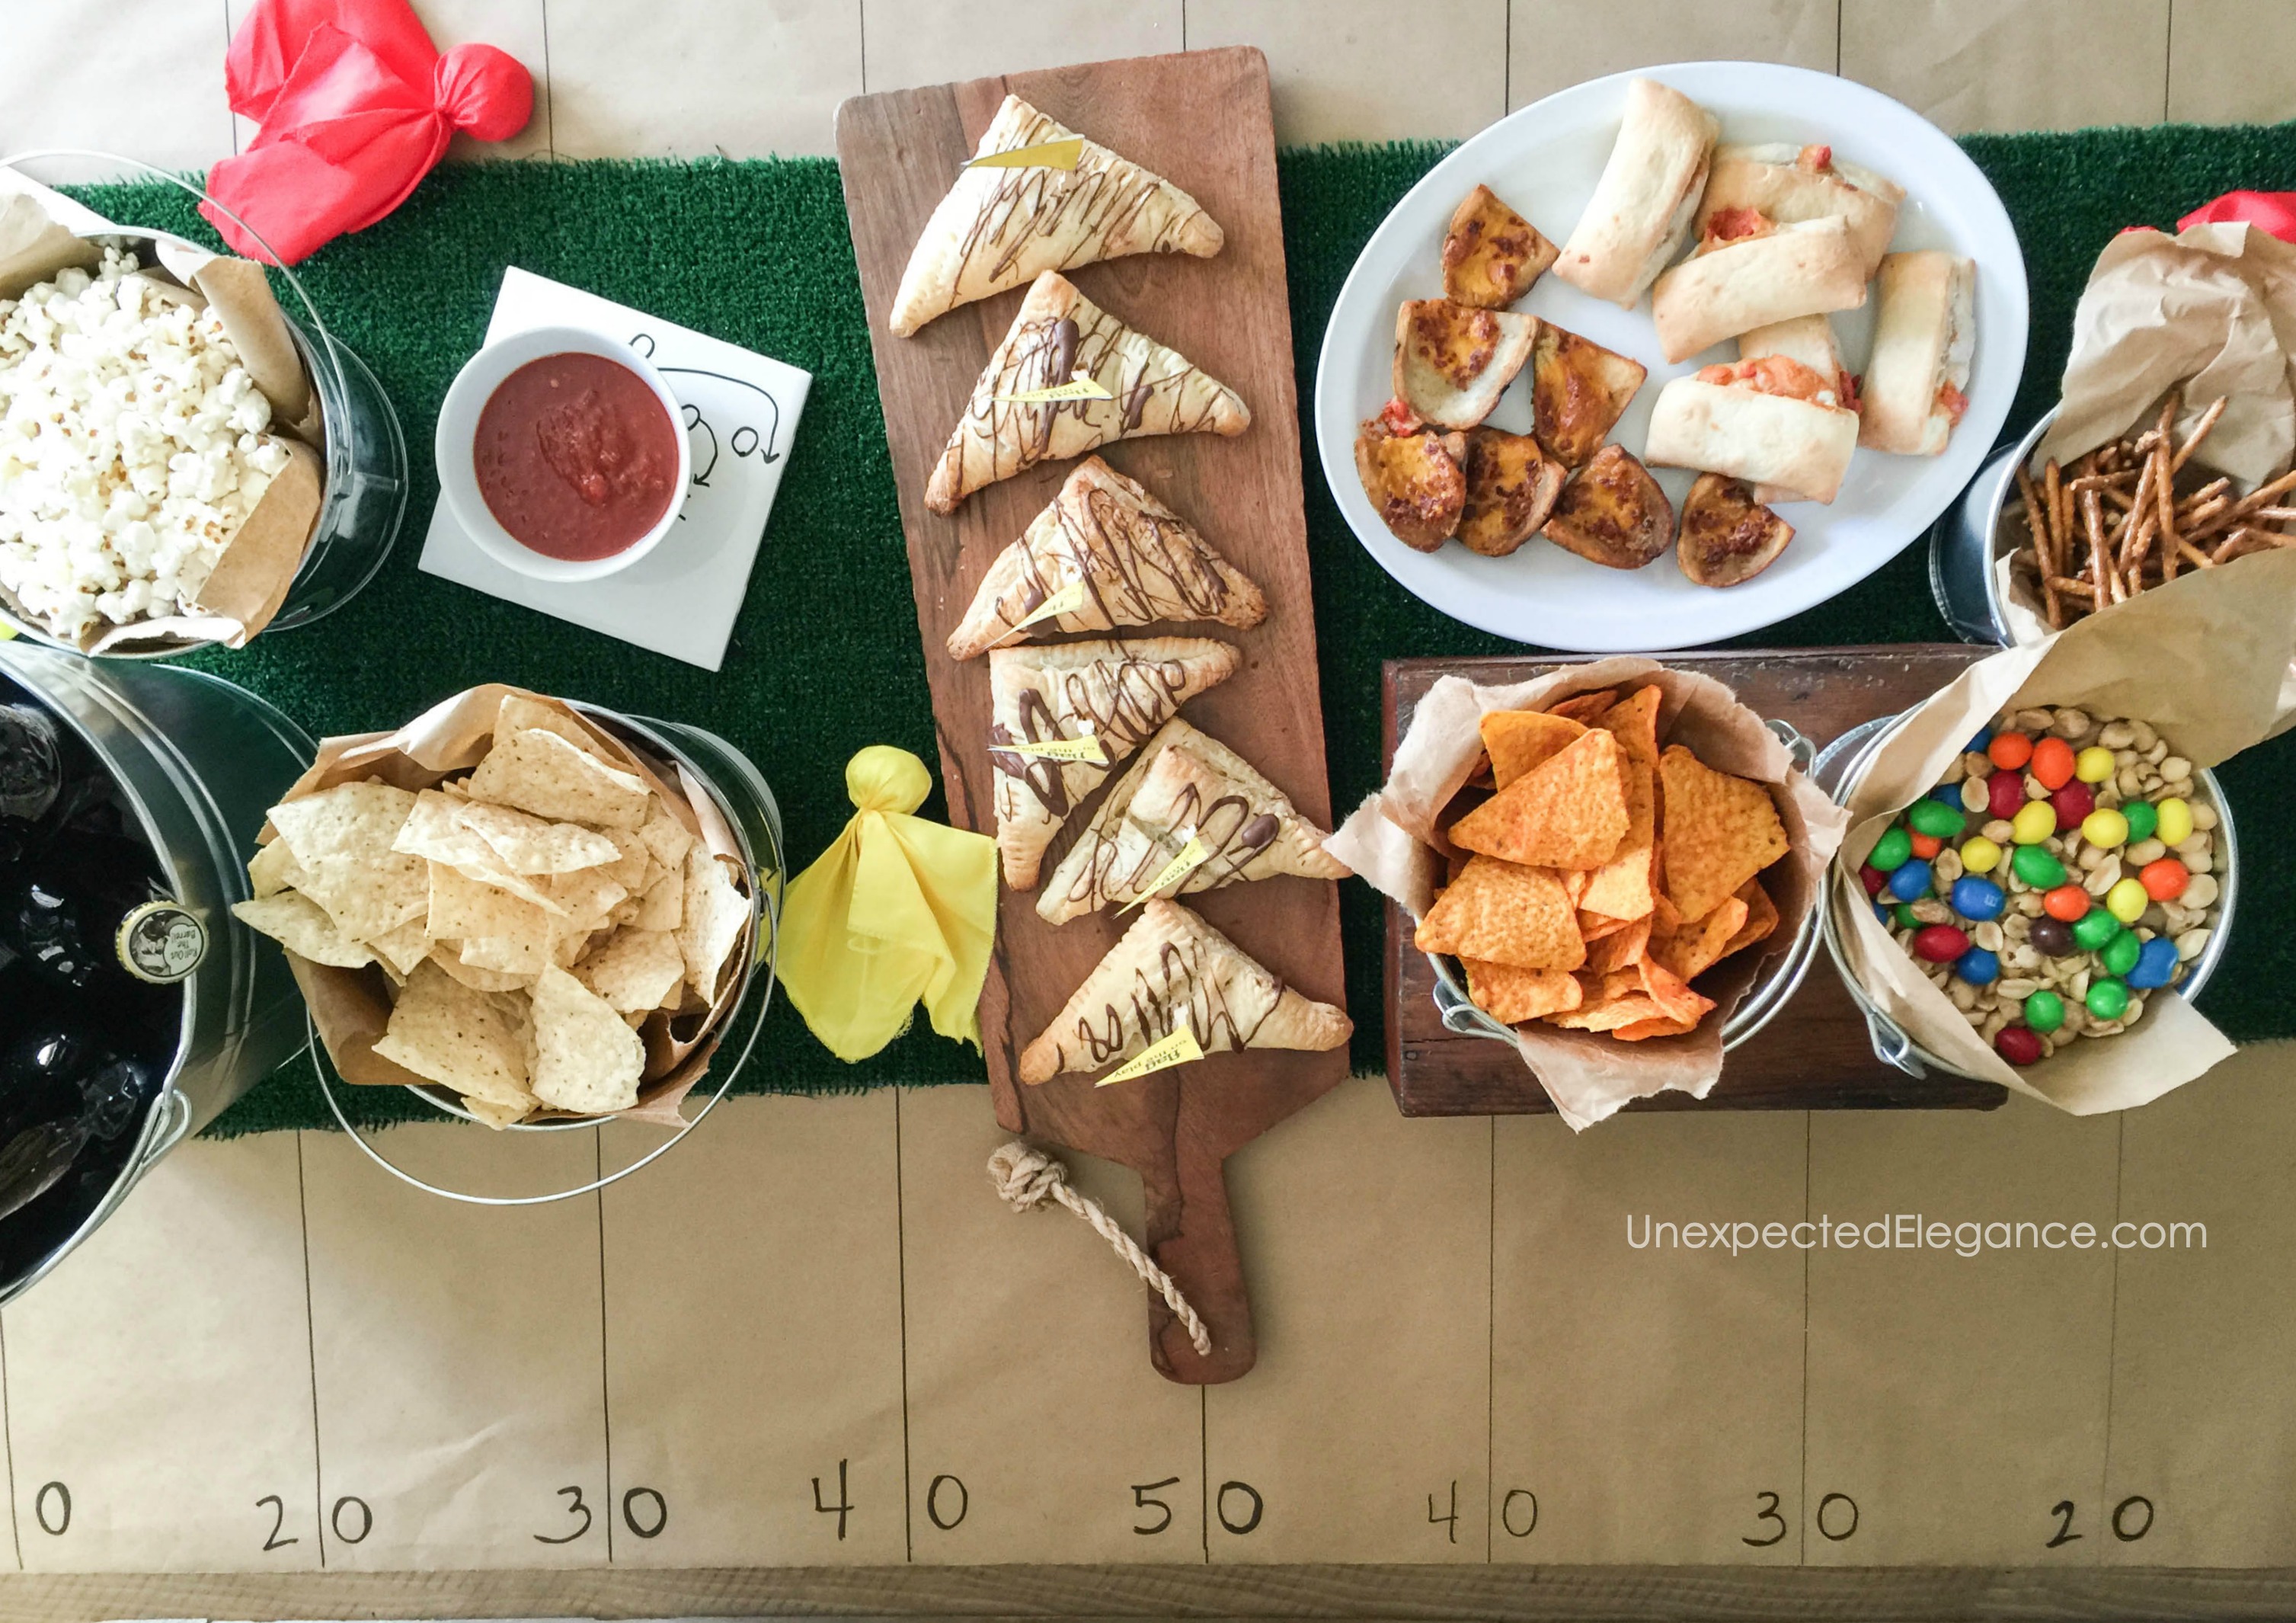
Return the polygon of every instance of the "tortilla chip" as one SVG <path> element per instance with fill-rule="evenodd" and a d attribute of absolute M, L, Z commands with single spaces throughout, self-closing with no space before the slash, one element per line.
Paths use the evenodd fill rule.
<path fill-rule="evenodd" d="M 696 837 L 658 797 L 652 803 L 646 820 L 636 831 L 656 860 L 665 869 L 673 872 L 682 871 L 687 852 Z"/>
<path fill-rule="evenodd" d="M 1616 998 L 1588 1002 L 1575 1009 L 1547 1016 L 1548 1022 L 1562 1028 L 1603 1032 L 1612 1031 L 1632 1024 L 1665 1017 L 1660 1006 L 1648 996 L 1636 992 Z"/>
<path fill-rule="evenodd" d="M 365 945 L 343 934 L 327 913 L 306 895 L 292 890 L 283 890 L 233 904 L 230 912 L 250 928 L 273 938 L 299 957 L 317 964 L 344 968 L 359 968 L 374 961 L 375 955 Z"/>
<path fill-rule="evenodd" d="M 1715 1006 L 1713 1001 L 1698 993 L 1661 965 L 1646 957 L 1636 966 L 1642 989 L 1660 1009 L 1661 1017 L 1675 1021 L 1686 1021 L 1693 1025 Z"/>
<path fill-rule="evenodd" d="M 390 1014 L 385 1036 L 373 1044 L 374 1053 L 463 1096 L 526 1113 L 536 1100 L 528 1088 L 526 1034 L 501 1003 L 453 978 L 434 963 L 425 961 L 410 974 Z"/>
<path fill-rule="evenodd" d="M 1447 836 L 1457 846 L 1519 864 L 1569 869 L 1599 869 L 1615 855 L 1630 823 L 1620 770 L 1618 743 L 1609 732 L 1591 729 L 1451 826 Z"/>
<path fill-rule="evenodd" d="M 483 879 L 470 877 L 456 867 L 436 861 L 430 863 L 429 934 L 434 937 L 452 937 L 468 942 L 477 938 L 505 938 L 531 942 L 546 950 L 548 942 L 563 932 L 564 921 L 544 909 Z"/>
<path fill-rule="evenodd" d="M 458 956 L 463 965 L 472 968 L 517 977 L 522 985 L 528 984 L 554 961 L 553 952 L 558 938 L 537 941 L 524 937 L 478 937 L 463 939 Z"/>
<path fill-rule="evenodd" d="M 1495 787 L 1492 761 L 1487 751 L 1479 752 L 1465 781 L 1466 787 L 1491 788 Z"/>
<path fill-rule="evenodd" d="M 574 976 L 619 1011 L 652 1010 L 685 979 L 685 963 L 673 933 L 622 929 L 606 937 L 572 967 Z"/>
<path fill-rule="evenodd" d="M 535 976 L 529 974 L 514 974 L 485 968 L 462 961 L 460 955 L 463 943 L 449 939 L 433 942 L 429 959 L 451 977 L 477 991 L 494 993 L 522 991 L 530 987 Z"/>
<path fill-rule="evenodd" d="M 535 1050 L 531 1086 L 537 1099 L 553 1108 L 579 1115 L 602 1114 L 635 1107 L 645 1058 L 644 1042 L 608 1002 L 563 969 L 552 966 L 539 975 L 531 992 Z"/>
<path fill-rule="evenodd" d="M 258 900 L 287 889 L 303 889 L 308 877 L 283 837 L 262 845 L 249 861 L 248 869 L 251 895 Z"/>
<path fill-rule="evenodd" d="M 1682 925 L 1675 932 L 1660 936 L 1654 930 L 1649 957 L 1683 982 L 1690 982 L 1725 955 L 1726 943 L 1745 921 L 1746 904 L 1734 895 L 1726 901 L 1705 919 Z"/>
<path fill-rule="evenodd" d="M 620 886 L 627 895 L 636 896 L 648 888 L 661 869 L 638 830 L 610 829 L 602 834 L 615 845 L 617 856 L 596 866 L 601 876 Z"/>
<path fill-rule="evenodd" d="M 1651 929 L 1649 918 L 1630 921 L 1620 921 L 1618 927 L 1589 942 L 1587 968 L 1611 972 L 1641 964 L 1651 939 Z"/>
<path fill-rule="evenodd" d="M 1595 724 L 1616 736 L 1624 759 L 1643 763 L 1655 770 L 1660 758 L 1657 737 L 1657 721 L 1663 696 L 1658 686 L 1646 686 L 1605 711 Z"/>
<path fill-rule="evenodd" d="M 1657 1037 L 1686 1035 L 1696 1029 L 1697 1021 L 1682 1022 L 1661 1017 L 1633 1022 L 1615 1028 L 1609 1034 L 1616 1040 L 1625 1042 L 1637 1042 Z"/>
<path fill-rule="evenodd" d="M 473 800 L 510 806 L 548 820 L 587 823 L 603 828 L 642 828 L 654 800 L 644 779 L 611 765 L 554 731 L 532 729 L 499 735 L 464 785 Z"/>
<path fill-rule="evenodd" d="M 563 911 L 569 922 L 563 927 L 570 933 L 586 933 L 603 927 L 613 907 L 627 896 L 627 889 L 606 877 L 603 868 L 553 875 L 545 881 L 551 903 Z"/>
<path fill-rule="evenodd" d="M 1471 860 L 1458 879 L 1442 892 L 1415 932 L 1414 942 L 1422 951 L 1443 952 L 1530 969 L 1572 970 L 1585 961 L 1586 950 L 1559 878 L 1554 872 L 1477 855 Z"/>
<path fill-rule="evenodd" d="M 381 961 L 403 977 L 410 973 L 430 952 L 431 939 L 427 931 L 427 918 L 417 918 L 390 931 L 369 938 L 365 943 Z"/>
<path fill-rule="evenodd" d="M 619 765 L 583 723 L 558 707 L 512 693 L 504 696 L 497 710 L 493 736 L 497 740 L 521 731 L 537 730 L 550 732 L 608 765 Z"/>
<path fill-rule="evenodd" d="M 1653 873 L 1656 835 L 1654 767 L 1642 762 L 1622 757 L 1620 763 L 1621 787 L 1628 814 L 1628 828 L 1612 857 L 1592 874 L 1579 902 L 1582 908 L 1615 918 L 1637 919 L 1648 915 L 1654 902 Z"/>
<path fill-rule="evenodd" d="M 1663 887 L 1685 919 L 1702 919 L 1760 870 L 1786 855 L 1790 846 L 1769 792 L 1763 785 L 1709 769 L 1683 746 L 1667 747 L 1660 764 L 1667 852 Z"/>
<path fill-rule="evenodd" d="M 422 914 L 429 894 L 424 862 L 393 851 L 394 839 L 415 804 L 415 795 L 377 780 L 341 786 L 272 807 L 269 820 L 308 877 L 300 889 L 329 913 L 344 934 L 361 940 L 382 934 Z"/>
<path fill-rule="evenodd" d="M 1602 715 L 1618 701 L 1618 695 L 1615 689 L 1605 689 L 1578 695 L 1548 706 L 1546 713 L 1574 721 L 1589 727 L 1594 726 Z"/>
<path fill-rule="evenodd" d="M 1570 744 L 1587 729 L 1584 725 L 1568 718 L 1538 712 L 1505 711 L 1485 713 L 1480 725 L 1494 787 L 1502 789 Z"/>
<path fill-rule="evenodd" d="M 1502 1024 L 1515 1025 L 1578 1007 L 1584 993 L 1578 981 L 1570 971 L 1530 969 L 1480 960 L 1463 959 L 1472 1001 Z"/>
<path fill-rule="evenodd" d="M 1580 909 L 1576 914 L 1582 938 L 1590 944 L 1627 929 L 1633 921 L 1614 918 Z"/>
<path fill-rule="evenodd" d="M 487 845 L 500 864 L 512 873 L 526 876 L 560 875 L 620 861 L 624 853 L 618 840 L 575 823 L 542 820 L 509 807 L 472 801 L 457 803 L 455 820 Z M 633 830 L 626 833 L 642 856 L 645 852 Z"/>
<path fill-rule="evenodd" d="M 734 884 L 727 868 L 698 840 L 689 847 L 685 861 L 683 917 L 674 934 L 687 968 L 687 980 L 705 1001 L 712 1001 L 725 965 L 748 925 L 751 902 Z"/>
<path fill-rule="evenodd" d="M 1735 899 L 1744 902 L 1748 909 L 1746 921 L 1724 946 L 1718 957 L 1726 957 L 1767 938 L 1777 927 L 1781 919 L 1775 904 L 1757 878 L 1750 878 L 1735 894 Z"/>

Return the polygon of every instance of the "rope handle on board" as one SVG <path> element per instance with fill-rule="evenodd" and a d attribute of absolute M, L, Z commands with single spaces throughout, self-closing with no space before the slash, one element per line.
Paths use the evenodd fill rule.
<path fill-rule="evenodd" d="M 996 1149 L 988 1159 L 988 1170 L 1000 1197 L 1018 1213 L 1038 1209 L 1049 1199 L 1059 1203 L 1091 1225 L 1168 1305 L 1186 1329 L 1192 1346 L 1201 1357 L 1210 1355 L 1210 1338 L 1207 1327 L 1172 1280 L 1096 1201 L 1078 1193 L 1068 1182 L 1063 1163 L 1022 1141 L 1014 1140 Z"/>

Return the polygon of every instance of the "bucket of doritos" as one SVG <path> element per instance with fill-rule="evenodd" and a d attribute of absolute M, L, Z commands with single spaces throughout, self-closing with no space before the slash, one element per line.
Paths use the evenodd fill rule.
<path fill-rule="evenodd" d="M 1843 814 L 1803 776 L 1809 746 L 1787 724 L 1765 721 L 1713 679 L 1631 656 L 1575 665 L 1526 683 L 1491 688 L 1446 677 L 1419 703 L 1386 784 L 1332 840 L 1333 853 L 1413 914 L 1416 944 L 1434 963 L 1447 1026 L 1512 1042 L 1526 1063 L 1526 1077 L 1575 1129 L 1604 1118 L 1630 1100 L 1672 1088 L 1703 1098 L 1721 1074 L 1724 1052 L 1753 1034 L 1791 994 L 1811 962 L 1819 881 L 1840 839 Z"/>
<path fill-rule="evenodd" d="M 614 1118 L 659 1124 L 682 1136 L 722 1097 L 753 1040 L 770 993 L 782 876 L 779 815 L 763 779 L 734 746 L 706 732 L 488 684 L 450 698 L 392 733 L 330 739 L 271 816 L 249 871 L 253 897 L 233 910 L 243 923 L 279 942 L 306 996 L 330 1105 L 347 1131 L 357 1125 L 339 1085 L 400 1088 L 422 1108 L 512 1132 L 555 1132 Z M 681 1107 L 714 1074 L 715 1087 L 690 1117 Z M 359 1137 L 371 1158 L 421 1184 Z M 563 1199 L 611 1179 L 539 1198 Z"/>

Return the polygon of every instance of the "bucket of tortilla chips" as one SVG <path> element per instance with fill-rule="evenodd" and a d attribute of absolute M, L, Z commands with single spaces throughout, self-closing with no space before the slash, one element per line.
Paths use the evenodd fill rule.
<path fill-rule="evenodd" d="M 709 733 L 489 684 L 454 696 L 392 733 L 332 738 L 275 808 L 249 869 L 253 896 L 233 911 L 285 948 L 318 1037 L 320 1078 L 340 1123 L 357 1134 L 337 1085 L 405 1087 L 435 1109 L 502 1130 L 548 1133 L 620 1117 L 689 1132 L 723 1095 L 750 1046 L 770 996 L 782 875 L 779 816 L 761 776 L 732 746 Z M 690 1119 L 680 1107 L 714 1064 L 718 1085 Z M 357 1137 L 368 1155 L 407 1181 L 455 1198 L 481 1199 L 422 1182 Z"/>
<path fill-rule="evenodd" d="M 1417 919 L 1415 941 L 1437 968 L 1437 1000 L 1451 1029 L 1511 1042 L 1563 1120 L 1580 1130 L 1638 1098 L 1672 1088 L 1702 1099 L 1720 1075 L 1725 1050 L 1753 1034 L 1797 988 L 1813 957 L 1819 881 L 1841 838 L 1844 815 L 1803 774 L 1810 746 L 1787 724 L 1763 721 L 1713 679 L 1623 656 L 1571 666 L 1529 682 L 1493 688 L 1445 677 L 1420 702 L 1396 752 L 1389 780 L 1331 840 L 1329 849 Z"/>

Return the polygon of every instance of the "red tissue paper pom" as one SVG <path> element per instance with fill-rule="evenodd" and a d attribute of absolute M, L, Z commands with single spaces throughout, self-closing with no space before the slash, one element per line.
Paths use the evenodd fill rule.
<path fill-rule="evenodd" d="M 526 127 L 534 105 L 531 78 L 520 62 L 494 46 L 469 43 L 440 54 L 405 0 L 258 0 L 230 43 L 226 80 L 232 109 L 262 126 L 246 152 L 214 165 L 201 211 L 237 253 L 268 262 L 297 263 L 340 234 L 362 230 L 394 210 L 444 154 L 458 128 L 482 141 L 506 140 Z M 263 239 L 259 244 L 230 215 Z"/>

